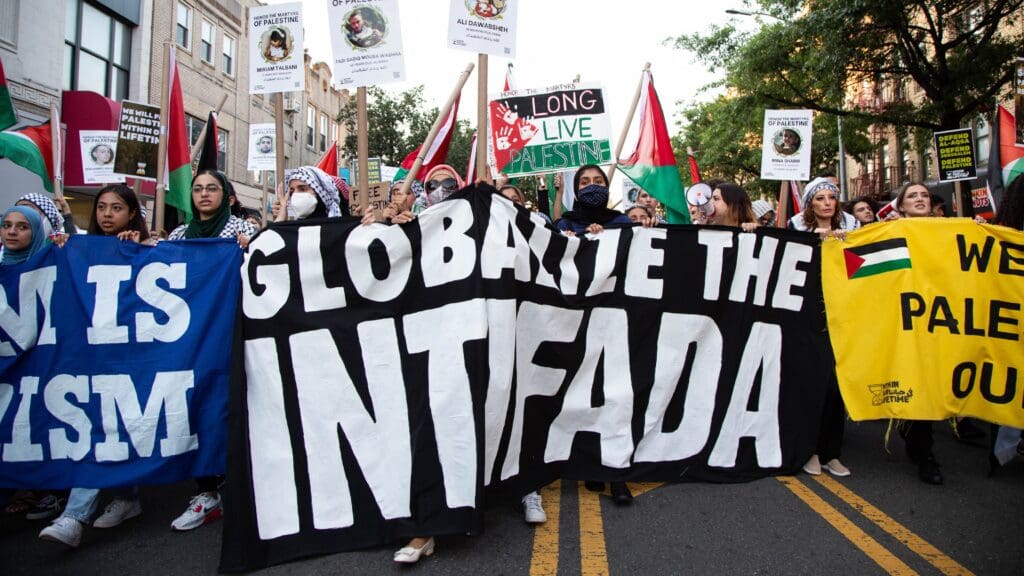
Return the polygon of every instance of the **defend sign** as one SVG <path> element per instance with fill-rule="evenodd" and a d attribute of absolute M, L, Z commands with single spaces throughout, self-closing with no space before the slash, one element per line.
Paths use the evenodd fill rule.
<path fill-rule="evenodd" d="M 947 182 L 966 180 L 972 180 L 977 176 L 973 132 L 971 128 L 934 132 L 935 147 L 939 168 L 939 182 Z"/>
<path fill-rule="evenodd" d="M 538 90 L 533 89 L 509 91 L 494 97 L 490 104 L 490 137 L 494 163 L 499 170 L 510 176 L 545 173 L 574 168 L 588 164 L 606 164 L 612 161 L 610 123 L 603 100 L 603 91 L 599 85 L 566 84 Z"/>

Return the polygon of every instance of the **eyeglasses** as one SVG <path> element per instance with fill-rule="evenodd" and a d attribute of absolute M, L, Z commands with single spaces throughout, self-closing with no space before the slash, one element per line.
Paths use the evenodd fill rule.
<path fill-rule="evenodd" d="M 222 188 L 221 186 L 213 184 L 204 186 L 195 186 L 191 189 L 193 194 L 200 194 L 205 191 L 208 194 L 213 194 L 221 190 Z"/>
<path fill-rule="evenodd" d="M 447 190 L 451 190 L 457 188 L 457 181 L 453 178 L 445 178 L 447 179 L 439 180 L 433 179 L 427 182 L 425 187 L 428 192 L 434 191 L 439 188 L 443 188 Z"/>

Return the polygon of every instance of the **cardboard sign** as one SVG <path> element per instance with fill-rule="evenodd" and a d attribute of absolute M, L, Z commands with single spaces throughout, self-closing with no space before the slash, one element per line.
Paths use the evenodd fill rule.
<path fill-rule="evenodd" d="M 761 178 L 767 180 L 809 180 L 812 144 L 813 124 L 812 110 L 765 110 L 761 171 Z"/>
<path fill-rule="evenodd" d="M 603 90 L 597 84 L 567 84 L 541 89 L 514 90 L 493 96 L 490 104 L 490 147 L 489 154 L 498 170 L 510 176 L 548 173 L 589 164 L 606 164 L 612 162 L 610 123 L 603 99 Z"/>
<path fill-rule="evenodd" d="M 117 132 L 100 130 L 80 130 L 79 135 L 82 163 L 83 183 L 90 184 L 124 183 L 124 176 L 114 174 L 113 168 L 115 153 L 117 145 Z"/>
<path fill-rule="evenodd" d="M 360 2 L 338 1 L 331 2 L 328 7 L 328 23 L 330 28 L 334 62 L 334 77 L 338 87 L 360 87 L 404 80 L 404 57 L 397 0 L 364 0 Z"/>
<path fill-rule="evenodd" d="M 509 58 L 515 58 L 516 25 L 518 0 L 495 1 L 451 0 L 447 43 L 449 47 L 457 49 Z"/>
<path fill-rule="evenodd" d="M 965 128 L 934 133 L 934 145 L 939 168 L 939 182 L 950 182 L 964 180 L 972 180 L 977 176 L 973 132 L 972 128 Z"/>
<path fill-rule="evenodd" d="M 136 178 L 155 181 L 156 177 L 160 126 L 160 110 L 158 106 L 122 100 L 117 137 L 113 173 Z"/>
<path fill-rule="evenodd" d="M 304 60 L 302 10 L 302 4 L 297 2 L 270 6 L 253 6 L 250 10 L 249 30 L 250 94 L 256 94 L 297 91 L 304 90 Z"/>
<path fill-rule="evenodd" d="M 250 124 L 249 139 L 248 169 L 254 171 L 274 171 L 276 167 L 276 140 L 275 125 L 271 123 L 262 123 L 258 124 Z"/>

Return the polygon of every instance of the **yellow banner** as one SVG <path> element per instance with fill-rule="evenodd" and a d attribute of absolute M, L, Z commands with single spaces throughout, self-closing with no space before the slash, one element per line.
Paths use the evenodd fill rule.
<path fill-rule="evenodd" d="M 822 247 L 822 281 L 831 341 L 835 351 L 840 388 L 849 414 L 855 420 L 894 418 L 936 421 L 958 415 L 972 416 L 991 422 L 1024 428 L 1024 344 L 1022 340 L 1024 289 L 1024 234 L 1009 228 L 978 224 L 966 219 L 919 218 L 870 225 L 847 236 L 846 241 L 827 240 Z"/>

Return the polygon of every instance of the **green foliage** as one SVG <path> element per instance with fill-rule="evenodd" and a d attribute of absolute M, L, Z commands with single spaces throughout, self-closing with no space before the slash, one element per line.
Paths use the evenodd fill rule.
<path fill-rule="evenodd" d="M 394 94 L 379 87 L 368 87 L 367 93 L 368 149 L 369 157 L 381 157 L 386 165 L 398 166 L 408 153 L 412 151 L 423 142 L 438 114 L 438 108 L 426 109 L 423 94 L 423 85 Z M 473 130 L 467 120 L 458 120 L 451 142 L 447 162 L 462 174 L 466 167 Z M 348 135 L 345 141 L 345 154 L 354 159 L 357 153 L 357 142 L 356 123 L 357 107 L 356 98 L 351 98 L 338 116 L 338 120 L 346 125 Z"/>

